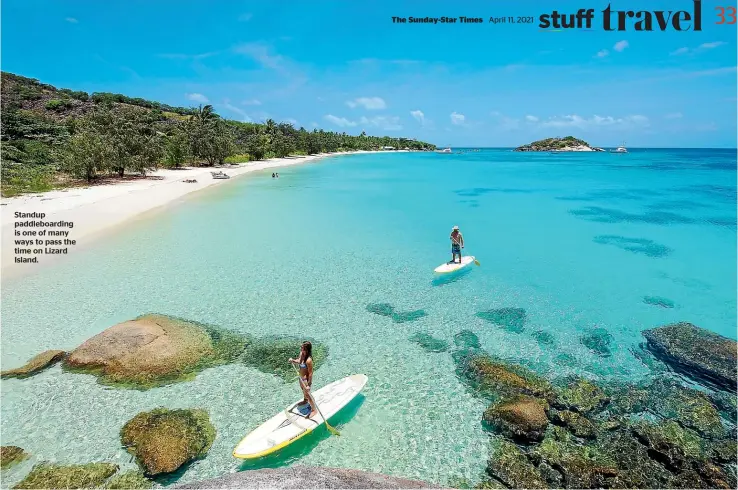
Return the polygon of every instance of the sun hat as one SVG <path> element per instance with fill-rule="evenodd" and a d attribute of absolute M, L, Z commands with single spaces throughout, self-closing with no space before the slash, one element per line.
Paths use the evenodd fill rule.
<path fill-rule="evenodd" d="M 454 226 L 452 230 L 457 230 L 460 228 L 458 226 Z"/>

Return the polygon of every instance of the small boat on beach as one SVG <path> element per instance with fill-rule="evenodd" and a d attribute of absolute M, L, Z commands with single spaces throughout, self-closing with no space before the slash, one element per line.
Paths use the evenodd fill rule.
<path fill-rule="evenodd" d="M 217 171 L 219 172 L 211 172 L 212 177 L 215 179 L 228 179 L 231 177 L 230 176 L 221 171 Z"/>

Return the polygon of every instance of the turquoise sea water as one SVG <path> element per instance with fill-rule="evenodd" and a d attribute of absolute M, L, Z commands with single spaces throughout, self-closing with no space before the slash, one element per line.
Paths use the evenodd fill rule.
<path fill-rule="evenodd" d="M 253 334 L 284 334 L 314 337 L 329 346 L 329 361 L 315 373 L 316 388 L 357 371 L 370 376 L 363 396 L 345 415 L 340 437 L 313 436 L 285 456 L 246 467 L 230 456 L 233 448 L 245 434 L 301 396 L 297 386 L 238 364 L 204 370 L 194 381 L 141 392 L 104 388 L 92 376 L 63 373 L 59 365 L 27 380 L 3 380 L 0 402 L 2 443 L 22 446 L 34 457 L 4 476 L 9 484 L 23 476 L 34 462 L 81 463 L 104 460 L 135 467 L 119 443 L 119 428 L 137 413 L 157 406 L 206 408 L 219 434 L 207 457 L 177 476 L 182 483 L 262 465 L 302 464 L 357 468 L 445 484 L 451 476 L 478 480 L 486 464 L 489 439 L 480 422 L 486 403 L 473 397 L 457 379 L 450 353 L 428 353 L 407 338 L 422 331 L 453 344 L 453 335 L 465 328 L 477 333 L 485 350 L 554 378 L 575 373 L 590 378 L 639 380 L 650 372 L 630 351 L 643 341 L 641 330 L 683 320 L 736 339 L 736 151 L 646 149 L 626 154 L 534 154 L 495 150 L 446 155 L 417 153 L 344 156 L 280 170 L 280 179 L 271 179 L 271 171 L 253 174 L 186 198 L 183 202 L 140 219 L 74 257 L 31 276 L 2 282 L 2 369 L 14 368 L 44 349 L 71 349 L 109 326 L 150 311 L 173 315 Z M 433 281 L 433 268 L 450 258 L 448 234 L 458 224 L 466 240 L 466 251 L 482 263 L 449 283 Z M 523 308 L 527 314 L 523 330 L 502 328 L 474 315 L 495 308 Z M 427 316 L 403 324 L 367 311 L 368 303 L 389 303 L 401 311 L 424 309 Z M 613 337 L 612 356 L 601 358 L 578 340 L 594 328 L 605 328 Z M 539 344 L 533 334 L 542 330 L 553 336 L 553 345 Z M 644 297 L 664 298 L 655 302 L 672 308 L 651 304 Z"/>

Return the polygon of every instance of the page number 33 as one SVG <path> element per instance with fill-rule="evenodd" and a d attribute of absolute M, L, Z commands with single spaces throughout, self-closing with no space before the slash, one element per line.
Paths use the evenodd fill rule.
<path fill-rule="evenodd" d="M 736 7 L 731 6 L 729 7 L 716 7 L 718 13 L 719 21 L 715 24 L 726 24 L 731 25 L 736 23 Z"/>

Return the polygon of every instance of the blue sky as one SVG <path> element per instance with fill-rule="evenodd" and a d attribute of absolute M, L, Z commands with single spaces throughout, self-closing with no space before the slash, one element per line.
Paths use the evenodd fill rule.
<path fill-rule="evenodd" d="M 232 119 L 260 121 L 269 118 L 353 134 L 402 135 L 451 146 L 514 146 L 547 136 L 575 135 L 599 146 L 615 146 L 626 140 L 628 147 L 736 147 L 736 25 L 717 25 L 716 6 L 727 2 L 702 1 L 702 31 L 614 32 L 602 31 L 602 11 L 610 2 L 613 9 L 693 10 L 692 0 L 650 1 L 548 0 L 505 2 L 478 1 L 450 2 L 316 0 L 308 2 L 204 1 L 78 1 L 6 0 L 2 2 L 2 69 L 70 89 L 116 92 L 182 106 L 212 103 L 219 114 Z M 540 32 L 537 17 L 555 10 L 574 14 L 579 8 L 594 8 L 596 15 L 592 31 Z M 533 16 L 533 24 L 393 24 L 390 17 L 462 17 Z"/>

